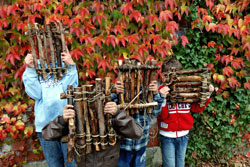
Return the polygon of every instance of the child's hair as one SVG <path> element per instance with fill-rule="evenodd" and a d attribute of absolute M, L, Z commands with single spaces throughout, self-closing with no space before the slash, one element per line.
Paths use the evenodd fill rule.
<path fill-rule="evenodd" d="M 162 67 L 162 72 L 166 72 L 171 71 L 169 70 L 173 67 L 175 67 L 177 71 L 181 70 L 182 69 L 182 65 L 175 57 L 171 56 L 169 57 L 163 62 Z"/>

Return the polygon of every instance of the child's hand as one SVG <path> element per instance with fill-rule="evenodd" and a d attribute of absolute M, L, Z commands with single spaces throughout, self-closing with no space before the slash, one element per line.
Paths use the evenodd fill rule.
<path fill-rule="evenodd" d="M 157 81 L 152 81 L 149 85 L 149 91 L 152 91 L 154 93 L 152 94 L 157 94 L 158 92 L 158 88 Z"/>
<path fill-rule="evenodd" d="M 116 114 L 117 110 L 117 104 L 114 102 L 110 102 L 106 103 L 106 104 L 104 108 L 104 113 L 108 113 L 112 115 Z"/>
<path fill-rule="evenodd" d="M 66 105 L 65 107 L 64 105 L 63 112 L 63 118 L 65 122 L 69 122 L 67 121 L 71 118 L 74 118 L 75 116 L 75 112 L 72 108 L 74 107 L 71 105 Z"/>
<path fill-rule="evenodd" d="M 116 93 L 123 93 L 124 91 L 124 87 L 121 82 L 122 81 L 118 81 L 114 84 L 116 85 L 114 86 L 116 90 Z"/>
<path fill-rule="evenodd" d="M 160 93 L 162 97 L 165 97 L 163 98 L 167 97 L 168 93 L 169 95 L 170 88 L 167 86 L 165 86 L 159 90 Z"/>
<path fill-rule="evenodd" d="M 213 92 L 214 90 L 214 86 L 211 84 L 209 84 L 209 92 Z"/>
<path fill-rule="evenodd" d="M 72 58 L 68 49 L 69 48 L 66 48 L 66 52 L 63 52 L 61 53 L 62 59 L 63 62 L 68 65 L 72 65 L 75 64 Z"/>
<path fill-rule="evenodd" d="M 32 54 L 28 53 L 30 54 L 26 54 L 28 55 L 26 56 L 24 61 L 26 65 L 30 68 L 34 68 L 33 58 Z"/>

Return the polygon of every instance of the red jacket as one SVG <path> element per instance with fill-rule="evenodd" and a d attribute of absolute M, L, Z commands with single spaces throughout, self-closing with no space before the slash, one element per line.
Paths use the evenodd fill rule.
<path fill-rule="evenodd" d="M 195 103 L 192 104 L 188 103 L 176 103 L 175 106 L 171 106 L 173 105 L 167 103 L 166 105 L 162 107 L 162 109 L 161 113 L 158 117 L 158 125 L 160 130 L 167 131 L 177 131 L 188 130 L 192 128 L 194 121 L 192 116 L 190 113 L 190 111 L 197 113 L 199 113 L 203 111 L 206 108 L 210 101 L 210 98 L 208 98 L 206 102 L 204 107 L 200 107 L 199 104 Z"/>

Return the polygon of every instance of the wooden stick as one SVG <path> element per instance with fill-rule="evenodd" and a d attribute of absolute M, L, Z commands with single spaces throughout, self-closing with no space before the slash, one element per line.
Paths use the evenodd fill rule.
<path fill-rule="evenodd" d="M 138 93 L 140 92 L 141 80 L 141 71 L 139 70 L 137 70 L 137 87 L 136 85 L 137 90 L 136 91 L 137 95 L 138 95 Z M 137 97 L 136 102 L 136 104 L 139 104 L 139 98 L 141 97 L 138 96 Z M 138 107 L 137 109 L 136 107 L 136 113 L 140 112 L 139 111 Z M 136 64 L 139 66 L 142 64 L 139 62 Z"/>
<path fill-rule="evenodd" d="M 119 101 L 122 105 L 124 102 L 124 94 L 123 93 L 119 93 Z M 123 80 L 122 73 L 120 70 L 118 74 L 118 79 L 121 83 L 123 86 Z M 118 65 L 121 66 L 122 66 L 122 60 L 118 60 Z"/>
<path fill-rule="evenodd" d="M 76 87 L 78 88 L 74 88 L 74 95 L 75 99 L 74 108 L 76 115 L 77 120 L 76 137 L 77 138 L 76 143 L 76 148 L 80 156 L 85 155 L 86 153 L 86 147 L 85 136 L 84 121 L 83 116 L 82 99 L 82 88 L 80 87 Z"/>
<path fill-rule="evenodd" d="M 118 105 L 118 107 L 119 109 L 123 109 L 127 107 L 127 108 L 132 109 L 138 109 L 152 107 L 156 106 L 159 104 L 156 102 L 150 102 L 152 103 L 140 104 L 132 104 L 128 105 L 127 103 L 121 104 Z"/>
<path fill-rule="evenodd" d="M 108 135 L 108 139 L 109 145 L 114 146 L 116 143 L 116 134 L 113 128 L 112 123 L 112 115 L 108 113 L 107 115 L 106 113 L 107 127 Z M 104 101 L 109 102 L 111 101 L 110 92 L 109 94 L 110 86 L 110 77 L 105 77 L 105 94 L 106 100 Z"/>
<path fill-rule="evenodd" d="M 132 70 L 131 72 L 131 76 L 130 80 L 131 78 L 130 91 L 130 101 L 132 101 L 134 99 L 135 95 L 135 70 Z M 132 66 L 135 65 L 136 61 L 135 60 L 131 60 Z M 131 113 L 133 115 L 135 112 L 134 108 L 133 110 L 132 108 L 130 111 L 130 115 Z M 131 103 L 133 104 L 136 102 Z"/>
<path fill-rule="evenodd" d="M 91 139 L 92 141 L 90 129 L 89 118 L 88 114 L 89 114 L 88 108 L 89 108 L 88 106 L 86 93 L 87 87 L 87 85 L 82 85 L 83 102 L 84 112 L 84 118 L 86 129 L 86 154 L 91 153 L 92 150 L 91 145 Z"/>
<path fill-rule="evenodd" d="M 155 81 L 155 77 L 156 71 L 155 70 L 151 70 L 149 76 L 149 82 L 152 83 L 150 82 Z M 148 91 L 148 102 L 153 102 L 153 92 L 152 91 Z M 158 63 L 157 62 L 156 60 L 152 60 L 150 63 L 150 65 L 154 66 Z M 148 108 L 147 111 L 150 115 L 151 114 L 153 110 L 153 108 Z"/>
<path fill-rule="evenodd" d="M 94 147 L 96 151 L 100 151 L 99 144 L 99 138 L 98 129 L 97 116 L 96 111 L 93 106 L 95 104 L 92 102 L 88 102 L 89 109 L 90 119 L 90 124 L 92 133 L 93 143 Z M 87 90 L 88 92 L 92 92 L 93 90 L 93 85 L 87 85 Z M 92 99 L 93 97 L 92 95 L 88 94 L 87 97 L 88 99 Z"/>
<path fill-rule="evenodd" d="M 46 24 L 48 25 L 45 25 L 47 33 L 48 33 L 49 44 L 50 46 L 50 50 L 52 65 L 52 71 L 54 78 L 55 82 L 56 82 L 58 81 L 57 76 L 56 66 L 55 59 L 56 61 L 55 54 L 52 38 L 52 34 L 50 29 L 50 25 Z"/>
<path fill-rule="evenodd" d="M 27 27 L 28 33 L 27 33 L 29 41 L 31 48 L 31 53 L 33 57 L 34 66 L 39 77 L 39 75 L 40 74 L 37 60 L 37 55 L 35 49 L 35 44 L 33 38 L 33 36 L 31 30 L 30 24 L 27 24 Z"/>
<path fill-rule="evenodd" d="M 106 144 L 107 146 L 106 138 L 106 134 L 105 121 L 103 111 L 102 98 L 101 100 L 102 90 L 102 85 L 101 80 L 100 78 L 96 78 L 96 92 L 98 95 L 97 99 L 96 100 L 96 108 L 98 119 L 99 129 L 100 139 L 101 147 L 103 150 L 107 149 Z"/>
<path fill-rule="evenodd" d="M 41 37 L 41 33 L 39 31 L 38 25 L 36 24 L 34 24 L 34 26 L 37 32 L 38 32 L 36 36 L 37 38 L 37 42 L 38 46 L 39 56 L 41 68 L 42 76 L 43 80 L 46 80 L 46 71 L 44 59 L 43 53 L 42 42 Z"/>

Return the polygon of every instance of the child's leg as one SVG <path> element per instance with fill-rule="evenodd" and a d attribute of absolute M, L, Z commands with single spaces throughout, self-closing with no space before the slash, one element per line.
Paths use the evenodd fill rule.
<path fill-rule="evenodd" d="M 175 138 L 171 138 L 165 137 L 161 135 L 160 138 L 161 143 L 162 159 L 163 163 L 163 167 L 175 167 Z"/>
<path fill-rule="evenodd" d="M 188 143 L 189 134 L 187 135 L 186 135 L 182 137 L 177 138 L 176 143 L 176 167 L 184 167 L 185 165 L 185 156 Z"/>
<path fill-rule="evenodd" d="M 128 151 L 121 149 L 120 148 L 120 152 L 119 161 L 118 159 L 117 167 L 128 167 L 130 166 L 130 162 L 131 162 L 133 158 L 133 154 L 134 155 L 132 151 Z"/>
<path fill-rule="evenodd" d="M 131 163 L 131 166 L 134 167 L 145 167 L 146 163 L 146 147 L 143 147 L 143 148 L 139 150 L 134 152 L 135 154 L 135 155 Z"/>

